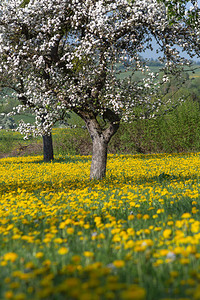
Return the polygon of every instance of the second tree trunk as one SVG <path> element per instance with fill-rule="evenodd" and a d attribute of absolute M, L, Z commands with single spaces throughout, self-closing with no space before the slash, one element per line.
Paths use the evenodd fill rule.
<path fill-rule="evenodd" d="M 52 136 L 51 134 L 49 135 L 44 135 L 43 138 L 43 148 L 44 162 L 49 162 L 53 160 L 54 158 L 53 149 Z"/>

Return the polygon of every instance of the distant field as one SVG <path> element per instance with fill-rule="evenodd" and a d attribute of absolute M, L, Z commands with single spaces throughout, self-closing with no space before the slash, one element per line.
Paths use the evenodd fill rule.
<path fill-rule="evenodd" d="M 192 78 L 200 78 L 200 65 L 196 65 L 192 68 L 196 69 L 194 71 L 194 73 L 190 72 L 187 73 L 189 73 L 189 77 Z"/>
<path fill-rule="evenodd" d="M 190 74 L 190 78 L 200 78 L 200 71 L 196 72 L 194 73 L 196 74 Z"/>
<path fill-rule="evenodd" d="M 140 71 L 136 71 L 135 73 L 134 71 L 134 78 L 137 80 L 139 80 L 145 77 L 145 74 Z M 124 78 L 132 75 L 132 71 L 129 71 L 125 72 L 123 74 L 123 72 L 118 75 L 118 78 L 122 79 Z M 151 71 L 151 72 L 158 73 L 160 68 L 161 67 L 151 66 L 153 67 L 149 67 Z"/>
<path fill-rule="evenodd" d="M 189 77 L 192 78 L 199 78 L 200 76 L 200 65 L 193 65 L 195 66 L 190 69 L 192 69 L 193 68 L 197 70 L 193 71 L 196 73 L 192 73 L 191 70 L 190 72 L 188 67 L 184 68 L 187 70 L 188 70 Z M 144 79 L 144 74 L 142 72 L 138 71 L 134 73 L 134 77 L 138 80 L 142 79 L 143 77 Z M 160 72 L 161 67 L 157 66 L 151 66 L 149 67 L 151 71 L 151 72 L 158 73 Z M 129 76 L 133 73 L 131 71 L 127 71 L 129 72 L 121 73 L 118 77 L 122 79 Z"/>

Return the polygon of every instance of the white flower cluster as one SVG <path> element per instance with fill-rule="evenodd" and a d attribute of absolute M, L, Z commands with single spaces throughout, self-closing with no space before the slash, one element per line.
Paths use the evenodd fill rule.
<path fill-rule="evenodd" d="M 103 115 L 106 109 L 110 109 L 120 118 L 127 120 L 134 118 L 136 107 L 142 117 L 152 116 L 160 109 L 162 101 L 153 97 L 161 84 L 168 81 L 168 77 L 164 76 L 160 83 L 154 74 L 148 73 L 147 78 L 139 82 L 133 82 L 128 79 L 121 81 L 117 75 L 117 70 L 120 64 L 126 70 L 147 72 L 144 63 L 140 58 L 141 51 L 154 48 L 152 42 L 154 36 L 158 44 L 159 50 L 162 54 L 162 60 L 166 65 L 168 72 L 175 72 L 176 66 L 185 64 L 185 60 L 176 49 L 176 44 L 192 56 L 200 53 L 199 9 L 196 1 L 192 1 L 193 5 L 191 9 L 183 11 L 183 5 L 171 7 L 171 1 L 143 0 L 130 1 L 126 0 L 99 0 L 95 1 L 89 0 L 32 0 L 28 1 L 18 0 L 1 0 L 0 7 L 0 81 L 10 85 L 16 92 L 23 108 L 31 110 L 36 115 L 36 121 L 34 127 L 22 123 L 19 130 L 27 134 L 30 130 L 38 134 L 43 134 L 51 130 L 56 121 L 62 119 L 67 110 L 73 110 L 85 119 Z M 180 1 L 185 3 L 185 8 L 188 1 Z M 145 106 L 145 113 L 141 112 Z"/>

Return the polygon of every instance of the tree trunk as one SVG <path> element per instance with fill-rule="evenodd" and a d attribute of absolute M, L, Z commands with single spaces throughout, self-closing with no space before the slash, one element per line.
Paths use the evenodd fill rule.
<path fill-rule="evenodd" d="M 112 137 L 117 131 L 119 127 L 119 122 L 115 123 L 110 123 L 108 127 L 107 128 L 103 130 L 98 123 L 96 119 L 87 119 L 86 121 L 86 125 L 92 139 L 93 147 L 92 160 L 90 172 L 90 179 L 95 179 L 99 180 L 104 178 L 106 174 L 107 154 L 108 146 L 109 142 Z"/>
<path fill-rule="evenodd" d="M 74 112 L 78 114 L 85 122 L 87 128 L 92 140 L 93 146 L 92 160 L 90 172 L 90 179 L 94 179 L 99 180 L 104 178 L 106 174 L 107 154 L 108 146 L 109 142 L 112 137 L 117 131 L 119 127 L 120 121 L 120 117 L 114 112 L 107 108 L 104 112 L 103 117 L 106 126 L 102 127 L 99 123 L 97 119 L 97 115 L 92 111 L 74 109 Z"/>
<path fill-rule="evenodd" d="M 44 135 L 43 138 L 43 150 L 44 162 L 49 162 L 53 160 L 54 158 L 53 149 L 52 136 L 51 134 L 49 135 Z"/>
<path fill-rule="evenodd" d="M 101 179 L 105 177 L 106 173 L 107 155 L 108 144 L 104 139 L 103 134 L 102 136 L 98 136 L 98 135 L 93 138 L 93 150 L 91 167 L 90 172 L 90 179 Z"/>

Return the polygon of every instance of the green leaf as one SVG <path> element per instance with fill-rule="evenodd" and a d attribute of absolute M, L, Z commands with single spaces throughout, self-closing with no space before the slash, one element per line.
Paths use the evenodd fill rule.
<path fill-rule="evenodd" d="M 20 4 L 20 8 L 25 8 L 25 6 L 29 4 L 30 0 L 22 0 L 24 1 Z"/>

